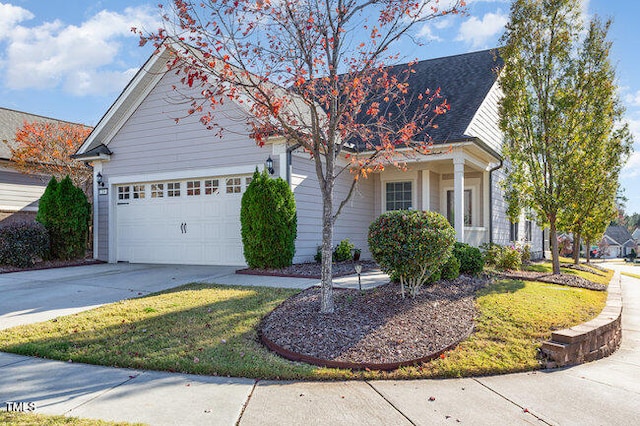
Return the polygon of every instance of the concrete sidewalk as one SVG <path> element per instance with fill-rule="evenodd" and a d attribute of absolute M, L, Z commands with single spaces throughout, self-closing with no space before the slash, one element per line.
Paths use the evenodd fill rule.
<path fill-rule="evenodd" d="M 640 280 L 622 276 L 624 310 L 622 348 L 609 358 L 572 368 L 472 379 L 403 381 L 299 382 L 257 381 L 252 380 L 137 371 L 44 360 L 0 353 L 0 405 L 9 402 L 34 402 L 38 413 L 62 414 L 81 417 L 158 424 L 282 425 L 359 424 L 365 425 L 462 423 L 483 425 L 504 424 L 530 424 L 631 425 L 640 424 Z M 634 266 L 614 265 L 618 270 Z"/>

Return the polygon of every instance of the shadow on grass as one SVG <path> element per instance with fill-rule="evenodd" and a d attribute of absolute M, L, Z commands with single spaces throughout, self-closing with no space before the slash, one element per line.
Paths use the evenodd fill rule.
<path fill-rule="evenodd" d="M 481 289 L 477 292 L 477 297 L 485 296 L 491 294 L 495 294 L 514 293 L 524 288 L 525 284 L 524 281 L 517 279 L 502 279 L 504 280 L 499 280 L 494 283 L 487 288 Z"/>
<path fill-rule="evenodd" d="M 0 332 L 0 350 L 24 355 L 110 366 L 198 374 L 242 377 L 299 378 L 309 374 L 309 367 L 283 360 L 265 349 L 258 341 L 256 328 L 262 317 L 295 292 L 290 290 L 192 284 L 140 298 L 119 302 L 112 305 L 30 326 L 24 326 Z"/>

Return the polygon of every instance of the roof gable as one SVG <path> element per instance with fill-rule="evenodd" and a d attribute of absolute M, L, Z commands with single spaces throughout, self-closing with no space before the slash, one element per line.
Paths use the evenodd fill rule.
<path fill-rule="evenodd" d="M 622 245 L 633 238 L 626 227 L 618 225 L 610 225 L 605 232 L 605 236 L 606 236 L 620 245 Z"/>

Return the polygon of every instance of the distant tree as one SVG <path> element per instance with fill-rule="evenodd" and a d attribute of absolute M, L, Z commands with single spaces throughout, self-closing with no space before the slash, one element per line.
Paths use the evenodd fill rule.
<path fill-rule="evenodd" d="M 68 175 L 76 186 L 80 187 L 87 193 L 91 185 L 92 171 L 80 161 L 72 159 L 71 155 L 75 153 L 91 131 L 91 127 L 68 123 L 36 122 L 24 122 L 23 126 L 16 132 L 14 145 L 11 149 L 12 155 L 11 159 L 20 171 L 26 174 L 35 174 L 47 176 L 55 176 L 59 181 Z"/>
<path fill-rule="evenodd" d="M 617 94 L 614 69 L 609 60 L 611 45 L 606 39 L 611 21 L 602 22 L 595 16 L 591 22 L 579 55 L 574 62 L 574 68 L 571 94 L 574 98 L 568 103 L 574 107 L 566 113 L 568 134 L 573 143 L 571 156 L 566 157 L 568 162 L 561 171 L 567 174 L 565 179 L 564 204 L 559 211 L 558 222 L 560 228 L 574 233 L 574 245 L 573 254 L 575 263 L 579 263 L 579 248 L 581 239 L 586 231 L 592 241 L 599 239 L 605 231 L 609 221 L 615 217 L 615 208 L 616 198 L 619 188 L 618 180 L 620 172 L 631 151 L 632 138 L 627 125 L 622 123 L 624 110 L 621 106 Z"/>
<path fill-rule="evenodd" d="M 606 181 L 607 190 L 601 193 L 603 202 L 608 202 L 610 186 L 617 189 L 617 175 L 615 170 L 623 160 L 620 148 L 602 164 L 594 164 L 588 173 L 582 174 L 583 162 L 591 153 L 589 144 L 601 145 L 611 140 L 621 146 L 629 143 L 630 137 L 627 127 L 617 125 L 621 111 L 615 95 L 614 74 L 608 63 L 609 44 L 606 40 L 607 26 L 594 19 L 582 44 L 581 39 L 584 28 L 580 16 L 580 3 L 573 0 L 517 0 L 512 3 L 510 21 L 502 40 L 505 47 L 500 50 L 506 64 L 500 81 L 505 95 L 500 104 L 500 125 L 505 136 L 504 153 L 508 163 L 506 185 L 510 216 L 515 216 L 524 208 L 532 209 L 540 225 L 549 227 L 554 275 L 560 273 L 557 232 L 559 224 L 574 222 L 574 218 L 584 214 L 579 207 L 583 193 L 576 191 L 576 185 L 590 186 L 592 179 Z M 575 206 L 575 214 L 564 214 Z M 601 110 L 599 102 L 605 102 Z"/>
<path fill-rule="evenodd" d="M 234 100 L 243 104 L 250 113 L 246 119 L 252 136 L 261 147 L 271 136 L 284 137 L 291 146 L 297 145 L 310 154 L 314 163 L 322 204 L 322 222 L 321 313 L 334 312 L 332 286 L 332 257 L 334 224 L 353 193 L 359 180 L 389 164 L 404 168 L 403 157 L 429 153 L 430 142 L 428 131 L 434 117 L 447 111 L 450 107 L 437 88 L 415 95 L 412 100 L 407 96 L 411 66 L 396 69 L 388 68 L 399 58 L 389 51 L 398 40 L 409 38 L 419 24 L 459 11 L 465 0 L 442 1 L 430 0 L 411 2 L 404 0 L 255 1 L 251 0 L 224 1 L 210 0 L 201 1 L 173 0 L 173 13 L 165 13 L 165 27 L 154 34 L 141 35 L 141 44 L 151 41 L 159 48 L 170 37 L 171 69 L 181 76 L 184 85 L 196 89 L 186 94 L 183 86 L 177 90 L 191 106 L 185 108 L 186 114 L 197 114 L 208 128 L 222 130 L 217 124 L 217 110 L 222 103 Z M 342 200 L 335 200 L 335 184 L 339 175 L 353 176 L 351 186 Z"/>

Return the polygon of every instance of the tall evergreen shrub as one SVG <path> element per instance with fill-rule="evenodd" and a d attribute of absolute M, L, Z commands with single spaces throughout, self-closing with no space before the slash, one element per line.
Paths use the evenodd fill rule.
<path fill-rule="evenodd" d="M 53 259 L 70 259 L 83 257 L 85 253 L 91 210 L 85 194 L 81 189 L 73 185 L 71 179 L 67 176 L 58 183 L 53 177 L 49 183 L 40 201 L 38 214 L 36 220 L 43 224 L 49 232 L 51 248 L 49 253 Z"/>
<path fill-rule="evenodd" d="M 261 173 L 256 170 L 251 183 L 243 195 L 241 209 L 241 227 L 244 256 L 249 268 L 281 268 L 291 265 L 295 251 L 295 239 L 297 235 L 297 220 L 295 200 L 293 193 L 286 182 L 282 178 L 271 179 L 265 170 Z"/>

